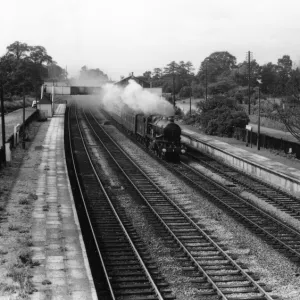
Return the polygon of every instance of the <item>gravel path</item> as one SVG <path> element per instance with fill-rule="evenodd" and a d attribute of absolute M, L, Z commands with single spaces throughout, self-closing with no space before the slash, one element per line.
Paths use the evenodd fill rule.
<path fill-rule="evenodd" d="M 35 290 L 31 281 L 32 271 L 36 265 L 32 260 L 32 253 L 30 247 L 32 247 L 31 224 L 31 215 L 34 201 L 37 199 L 35 192 L 37 177 L 36 169 L 39 165 L 39 151 L 30 154 L 27 150 L 30 142 L 28 142 L 24 151 L 20 145 L 12 151 L 12 162 L 5 168 L 1 169 L 0 174 L 0 218 L 1 222 L 0 239 L 0 299 L 30 299 L 32 294 Z M 29 137 L 32 141 L 42 123 L 34 122 L 28 128 Z M 26 168 L 24 168 L 24 162 L 26 162 Z"/>

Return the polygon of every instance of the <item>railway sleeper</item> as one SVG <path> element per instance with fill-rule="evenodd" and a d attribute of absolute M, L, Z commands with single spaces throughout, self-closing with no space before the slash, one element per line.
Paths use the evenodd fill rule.
<path fill-rule="evenodd" d="M 252 283 L 248 281 L 244 280 L 245 281 L 240 281 L 220 282 L 218 283 L 218 287 L 223 288 L 233 288 L 248 287 L 252 287 Z"/>
<path fill-rule="evenodd" d="M 197 293 L 198 295 L 207 296 L 216 295 L 216 292 L 212 289 L 199 289 L 201 288 L 197 289 Z"/>
<path fill-rule="evenodd" d="M 117 267 L 121 269 L 124 268 L 126 269 L 126 265 L 129 269 L 129 267 L 133 267 L 134 268 L 135 266 L 139 268 L 136 269 L 140 269 L 141 268 L 139 262 L 135 261 L 121 261 L 119 262 L 115 260 L 111 261 L 112 260 L 106 260 L 105 264 L 107 267 L 111 267 L 115 268 Z M 153 263 L 146 266 L 148 267 L 146 268 L 151 269 L 157 269 L 157 266 Z"/>
<path fill-rule="evenodd" d="M 134 277 L 143 276 L 145 275 L 143 271 L 139 270 L 134 270 L 135 269 L 131 270 L 115 270 L 110 272 L 110 274 L 113 278 L 114 276 L 114 280 L 119 280 L 120 277 L 121 282 L 124 278 L 125 279 L 128 277 Z M 160 279 L 162 280 L 160 273 L 157 271 L 152 271 L 151 274 L 152 275 L 160 280 Z"/>
<path fill-rule="evenodd" d="M 263 294 L 259 293 L 257 288 L 251 287 L 230 287 L 226 288 L 220 288 L 221 291 L 225 294 L 238 294 L 243 293 L 241 294 L 257 293 L 257 297 L 258 296 Z M 241 298 L 236 298 L 239 299 Z"/>
<path fill-rule="evenodd" d="M 226 274 L 228 275 L 223 276 L 225 275 L 216 276 L 218 275 L 211 275 L 212 280 L 217 284 L 223 283 L 234 282 L 249 282 L 248 279 L 247 279 L 240 275 L 234 275 Z M 252 278 L 255 280 L 253 277 Z M 259 280 L 258 278 L 257 280 Z"/>
<path fill-rule="evenodd" d="M 207 271 L 211 270 L 210 271 L 214 270 L 219 271 L 219 270 L 228 271 L 235 271 L 235 268 L 231 267 L 233 266 L 229 264 L 228 265 L 224 265 L 212 264 L 211 265 L 203 263 L 204 264 L 200 263 L 199 263 L 202 268 L 206 271 Z"/>
<path fill-rule="evenodd" d="M 208 246 L 203 246 L 199 247 L 196 251 L 191 251 L 194 255 L 198 255 L 202 256 L 203 254 L 203 253 L 207 252 L 207 256 L 208 255 L 210 256 L 213 251 L 216 251 L 216 248 L 215 247 L 211 245 L 206 245 Z"/>
<path fill-rule="evenodd" d="M 121 287 L 115 287 L 115 296 L 123 296 L 146 295 L 153 295 L 154 293 L 153 289 L 150 287 L 145 288 L 141 290 L 141 288 L 138 288 L 138 290 L 134 290 L 132 287 L 130 290 L 124 290 L 124 287 L 120 286 Z M 142 298 L 140 299 L 144 299 L 146 298 Z M 154 298 L 152 299 L 156 299 L 158 298 Z"/>
<path fill-rule="evenodd" d="M 195 258 L 199 259 L 203 258 L 202 259 L 213 261 L 211 260 L 217 260 L 224 259 L 224 257 L 218 253 L 217 253 L 214 255 L 213 255 L 210 253 L 194 251 L 191 251 L 191 253 Z"/>
<path fill-rule="evenodd" d="M 230 261 L 221 257 L 213 257 L 215 258 L 209 257 L 196 256 L 198 255 L 194 256 L 193 256 L 197 261 L 199 264 L 204 265 L 223 265 L 221 264 L 228 265 L 232 265 Z"/>
<path fill-rule="evenodd" d="M 241 295 L 238 296 L 236 295 L 231 296 L 233 297 L 227 296 L 227 300 L 238 300 L 236 299 L 241 300 L 264 300 L 266 299 L 264 294 L 259 293 L 258 295 L 247 295 L 243 296 Z"/>

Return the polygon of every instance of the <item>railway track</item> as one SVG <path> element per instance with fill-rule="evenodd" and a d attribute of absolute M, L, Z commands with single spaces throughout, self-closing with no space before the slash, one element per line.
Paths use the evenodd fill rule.
<path fill-rule="evenodd" d="M 174 164 L 163 161 L 150 152 L 149 154 L 153 157 L 160 160 L 168 169 L 175 172 L 187 182 L 191 184 L 227 209 L 231 213 L 257 234 L 263 237 L 276 249 L 283 253 L 293 261 L 300 262 L 300 233 L 290 226 L 276 219 L 267 213 L 263 211 L 235 193 L 229 188 L 217 183 L 212 179 L 184 163 Z M 284 212 L 289 213 L 293 216 L 295 215 L 294 211 L 299 204 L 299 200 L 278 189 L 244 174 L 241 175 L 240 172 L 215 161 L 209 164 L 201 160 L 203 166 L 208 167 L 214 172 L 224 176 L 222 177 L 232 179 L 235 183 L 243 182 L 245 187 L 249 187 L 251 191 L 256 192 L 257 195 L 264 195 L 265 199 L 261 196 L 260 198 L 284 211 Z M 294 201 L 294 210 L 288 209 L 286 203 L 285 210 L 279 202 L 281 198 L 288 199 L 287 202 Z M 270 195 L 278 195 L 274 200 Z M 254 187 L 250 188 L 253 180 Z M 261 191 L 256 190 L 261 186 Z M 264 191 L 270 192 L 265 195 Z M 240 181 L 239 177 L 243 178 Z M 209 157 L 207 160 L 210 161 Z"/>
<path fill-rule="evenodd" d="M 296 219 L 300 220 L 300 199 L 297 198 L 273 186 L 258 179 L 252 177 L 241 171 L 235 169 L 229 166 L 227 166 L 205 155 L 198 152 L 198 153 L 192 151 L 189 155 L 201 165 L 209 169 L 215 173 L 220 175 L 224 178 L 231 181 L 235 184 L 238 184 L 257 196 L 259 198 L 290 215 Z"/>
<path fill-rule="evenodd" d="M 244 224 L 249 226 L 256 234 L 264 236 L 272 245 L 275 248 L 282 252 L 291 259 L 298 262 L 300 261 L 300 234 L 291 227 L 276 219 L 259 208 L 253 205 L 243 198 L 238 196 L 222 185 L 217 183 L 209 177 L 197 171 L 184 163 L 178 164 L 169 164 L 172 170 L 176 171 L 180 176 L 195 186 L 201 191 L 220 204 L 241 220 Z"/>
<path fill-rule="evenodd" d="M 108 195 L 98 176 L 88 151 L 87 143 L 84 138 L 82 130 L 74 107 L 72 107 L 69 117 L 69 128 L 74 168 L 77 172 L 77 177 L 82 197 L 84 201 L 84 207 L 88 216 L 90 225 L 92 229 L 97 251 L 101 262 L 101 268 L 103 284 L 98 289 L 98 294 L 101 299 L 117 299 L 128 300 L 133 299 L 137 300 L 148 299 L 155 300 L 174 299 L 166 285 L 163 279 L 157 271 L 157 268 L 151 259 L 148 252 L 136 233 L 133 227 L 128 220 L 124 211 L 120 210 L 116 211 L 112 200 Z"/>
<path fill-rule="evenodd" d="M 86 116 L 85 121 L 89 123 L 90 128 L 99 142 L 107 151 L 115 163 L 131 183 L 133 188 L 138 192 L 163 228 L 168 232 L 170 236 L 181 250 L 183 260 L 187 260 L 192 267 L 186 267 L 187 270 L 197 273 L 199 277 L 198 282 L 202 287 L 202 292 L 206 295 L 217 294 L 219 298 L 224 300 L 228 299 L 259 300 L 273 298 L 262 288 L 263 284 L 257 282 L 257 278 L 243 266 L 240 266 L 226 251 L 227 249 L 220 244 L 217 244 L 207 231 L 201 229 L 180 207 L 175 204 L 143 170 L 135 164 L 125 152 L 111 139 L 90 112 Z"/>

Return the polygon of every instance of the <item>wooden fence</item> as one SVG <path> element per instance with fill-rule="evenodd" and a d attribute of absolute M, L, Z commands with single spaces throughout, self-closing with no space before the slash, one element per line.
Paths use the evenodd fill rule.
<path fill-rule="evenodd" d="M 300 160 L 300 144 L 296 142 L 287 141 L 282 139 L 283 138 L 277 138 L 264 134 L 260 134 L 260 139 L 259 143 L 261 148 L 272 149 L 280 151 L 284 151 L 287 155 L 287 153 L 291 153 L 295 154 L 296 158 Z M 252 141 L 253 145 L 257 146 L 257 134 L 255 131 L 250 134 L 250 130 L 247 137 L 246 129 L 239 128 L 235 128 L 234 131 L 233 137 L 239 140 L 246 142 L 250 145 Z M 248 138 L 248 141 L 245 140 Z"/>
<path fill-rule="evenodd" d="M 20 141 L 23 136 L 24 132 L 24 128 L 29 124 L 38 118 L 38 110 L 35 111 L 35 112 L 28 117 L 25 121 L 25 127 L 24 126 L 24 124 L 21 124 L 20 129 Z M 2 145 L 1 149 L 0 147 L 0 169 L 4 164 L 5 160 L 4 153 L 4 149 L 5 145 Z M 10 150 L 18 145 L 14 145 L 14 136 L 13 134 L 6 139 L 6 143 L 10 143 Z"/>

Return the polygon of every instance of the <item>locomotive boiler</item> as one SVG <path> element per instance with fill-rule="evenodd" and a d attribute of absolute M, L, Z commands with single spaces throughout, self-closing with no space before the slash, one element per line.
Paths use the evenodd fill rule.
<path fill-rule="evenodd" d="M 180 126 L 174 123 L 174 117 L 154 116 L 149 116 L 148 119 L 147 135 L 149 144 L 149 148 L 155 152 L 159 156 L 165 158 L 175 159 L 179 159 L 179 155 L 185 153 L 186 151 L 185 147 L 181 143 L 181 130 Z"/>

